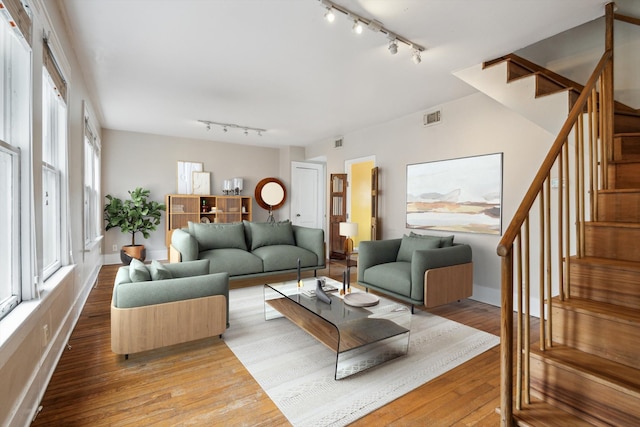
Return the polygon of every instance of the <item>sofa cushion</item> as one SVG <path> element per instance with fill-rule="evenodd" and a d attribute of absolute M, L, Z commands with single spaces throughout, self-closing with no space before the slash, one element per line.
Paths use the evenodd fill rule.
<path fill-rule="evenodd" d="M 129 268 L 129 273 L 131 282 L 139 282 L 150 281 L 151 277 L 150 273 L 145 264 L 141 261 L 137 259 L 132 259 Z"/>
<path fill-rule="evenodd" d="M 263 272 L 263 264 L 260 258 L 247 251 L 234 248 L 216 249 L 200 252 L 200 258 L 210 260 L 209 269 L 210 273 L 226 272 L 231 276 L 259 273 Z"/>
<path fill-rule="evenodd" d="M 411 262 L 391 262 L 389 263 L 380 264 L 367 268 L 364 272 L 363 282 L 367 283 L 389 291 L 404 296 L 409 297 L 411 293 Z"/>
<path fill-rule="evenodd" d="M 444 236 L 423 235 L 412 232 L 411 231 L 410 236 L 411 237 L 423 238 L 426 239 L 439 240 L 440 244 L 439 248 L 440 247 L 449 247 L 453 245 L 454 235 Z"/>
<path fill-rule="evenodd" d="M 297 260 L 300 259 L 301 268 L 317 266 L 318 262 L 317 255 L 306 249 L 291 245 L 272 245 L 270 246 L 263 246 L 251 252 L 262 259 L 263 267 L 265 272 L 284 270 L 290 270 L 297 269 Z"/>
<path fill-rule="evenodd" d="M 396 260 L 400 262 L 411 262 L 413 252 L 417 250 L 431 249 L 440 248 L 441 238 L 437 236 L 422 236 L 418 237 L 405 235 L 402 239 Z"/>
<path fill-rule="evenodd" d="M 190 223 L 189 225 L 193 230 L 193 234 L 199 245 L 199 250 L 204 251 L 213 249 L 234 248 L 247 250 L 244 232 L 244 227 L 242 223 L 218 224 L 214 223 L 210 224 Z"/>
<path fill-rule="evenodd" d="M 290 222 L 269 223 L 250 223 L 251 233 L 251 249 L 252 251 L 263 246 L 278 245 L 295 245 L 295 241 L 292 227 Z"/>
<path fill-rule="evenodd" d="M 163 264 L 156 260 L 152 260 L 150 267 L 149 265 L 149 270 L 152 280 L 161 280 L 170 279 L 174 277 L 171 273 Z"/>

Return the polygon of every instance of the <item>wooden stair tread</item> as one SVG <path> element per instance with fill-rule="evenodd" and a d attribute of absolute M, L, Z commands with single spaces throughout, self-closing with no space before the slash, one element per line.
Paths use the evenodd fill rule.
<path fill-rule="evenodd" d="M 553 306 L 565 309 L 595 315 L 609 319 L 634 324 L 640 325 L 640 312 L 636 309 L 626 307 L 618 305 L 577 297 L 570 297 L 562 301 L 557 297 L 553 297 Z"/>
<path fill-rule="evenodd" d="M 640 229 L 640 223 L 623 223 L 615 222 L 595 221 L 590 221 L 586 222 L 586 226 L 597 227 L 605 227 L 635 229 Z"/>
<path fill-rule="evenodd" d="M 640 192 L 640 189 L 601 189 L 603 190 L 598 190 L 598 193 L 607 194 L 623 194 L 627 193 L 631 194 Z"/>
<path fill-rule="evenodd" d="M 579 264 L 596 264 L 602 266 L 606 266 L 612 268 L 623 269 L 633 271 L 640 272 L 640 263 L 631 261 L 611 259 L 612 258 L 589 257 L 585 257 L 579 258 L 574 256 L 570 258 L 570 263 Z"/>
<path fill-rule="evenodd" d="M 554 345 L 552 348 L 542 351 L 538 348 L 532 346 L 531 355 L 550 364 L 575 372 L 580 375 L 591 380 L 615 389 L 626 394 L 632 395 L 635 398 L 640 399 L 640 371 L 625 365 L 618 363 L 565 346 L 561 345 Z"/>
<path fill-rule="evenodd" d="M 614 138 L 631 138 L 640 137 L 640 132 L 624 132 L 620 133 L 614 133 Z"/>
<path fill-rule="evenodd" d="M 545 402 L 538 399 L 532 398 L 530 404 L 523 405 L 521 410 L 514 409 L 515 425 L 522 427 L 590 427 L 594 425 L 562 409 Z"/>

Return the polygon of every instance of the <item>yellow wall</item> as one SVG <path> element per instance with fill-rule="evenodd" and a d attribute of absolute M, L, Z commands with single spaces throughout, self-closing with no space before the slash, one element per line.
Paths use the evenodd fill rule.
<path fill-rule="evenodd" d="M 351 165 L 351 180 L 350 184 L 351 188 L 351 215 L 349 221 L 358 223 L 358 235 L 354 239 L 354 247 L 357 247 L 360 241 L 365 240 L 370 240 L 371 218 L 371 169 L 375 166 L 372 160 L 359 163 L 355 163 Z"/>

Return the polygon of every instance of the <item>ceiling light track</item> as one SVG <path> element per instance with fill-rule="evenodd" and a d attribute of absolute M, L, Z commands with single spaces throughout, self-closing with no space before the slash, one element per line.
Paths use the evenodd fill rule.
<path fill-rule="evenodd" d="M 391 54 L 397 53 L 398 41 L 411 48 L 413 53 L 412 59 L 417 65 L 420 61 L 421 52 L 425 52 L 426 48 L 384 27 L 379 21 L 368 19 L 353 12 L 348 9 L 329 0 L 320 0 L 321 5 L 326 9 L 325 17 L 329 22 L 333 22 L 335 18 L 335 10 L 347 16 L 350 21 L 353 22 L 353 31 L 360 35 L 364 26 L 375 32 L 380 32 L 386 35 L 390 41 L 389 50 Z M 357 28 L 361 28 L 358 33 Z"/>
<path fill-rule="evenodd" d="M 247 126 L 239 125 L 231 123 L 224 123 L 206 120 L 197 120 L 206 125 L 206 129 L 207 131 L 211 130 L 211 126 L 213 125 L 217 126 L 222 127 L 223 131 L 226 132 L 230 129 L 239 129 L 243 130 L 245 135 L 248 135 L 250 131 L 255 132 L 258 136 L 262 136 L 262 133 L 266 132 L 266 129 L 258 128 Z"/>

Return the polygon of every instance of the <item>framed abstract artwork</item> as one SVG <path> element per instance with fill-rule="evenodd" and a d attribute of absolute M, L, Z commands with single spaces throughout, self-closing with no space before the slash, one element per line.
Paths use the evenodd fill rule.
<path fill-rule="evenodd" d="M 202 172 L 194 171 L 192 174 L 192 188 L 193 194 L 202 195 L 208 195 L 212 193 L 210 193 L 211 181 L 211 172 Z"/>
<path fill-rule="evenodd" d="M 203 172 L 203 162 L 199 162 L 177 161 L 177 194 L 193 194 L 193 172 Z"/>
<path fill-rule="evenodd" d="M 502 167 L 503 153 L 491 154 L 407 165 L 406 228 L 492 234 L 500 235 L 502 231 Z"/>

